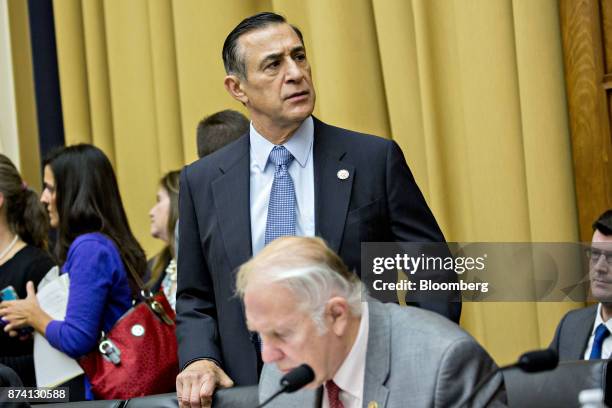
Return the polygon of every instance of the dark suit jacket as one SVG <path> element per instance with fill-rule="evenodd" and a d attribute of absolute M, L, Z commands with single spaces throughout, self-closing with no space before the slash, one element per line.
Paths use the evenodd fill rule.
<path fill-rule="evenodd" d="M 590 337 L 596 317 L 597 305 L 592 305 L 594 306 L 570 311 L 563 317 L 558 326 L 553 341 L 549 347 L 557 351 L 560 361 L 577 360 L 583 360 L 588 341 Z"/>
<path fill-rule="evenodd" d="M 195 359 L 210 358 L 218 361 L 237 385 L 257 384 L 258 364 L 256 350 L 246 326 L 241 302 L 234 294 L 236 270 L 252 256 L 250 210 L 250 139 L 247 134 L 226 147 L 184 168 L 181 175 L 179 204 L 180 242 L 178 262 L 177 333 L 181 368 Z M 315 197 L 315 230 L 342 258 L 351 269 L 360 272 L 360 244 L 369 241 L 444 241 L 444 237 L 415 182 L 399 147 L 395 142 L 330 126 L 315 119 L 313 149 Z M 437 311 L 458 322 L 461 308 L 461 303 L 432 302 L 421 306 Z M 336 172 L 344 168 L 351 174 L 347 180 L 339 180 Z M 437 278 L 441 281 L 456 281 L 456 275 L 452 272 Z"/>

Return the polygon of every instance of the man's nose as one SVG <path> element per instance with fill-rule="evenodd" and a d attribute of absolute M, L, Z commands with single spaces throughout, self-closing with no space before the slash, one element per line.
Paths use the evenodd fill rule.
<path fill-rule="evenodd" d="M 261 350 L 262 361 L 265 363 L 272 363 L 277 361 L 282 358 L 283 354 L 280 350 L 272 345 L 268 342 L 262 339 Z"/>
<path fill-rule="evenodd" d="M 286 81 L 298 82 L 302 80 L 303 76 L 304 76 L 301 68 L 298 64 L 297 62 L 290 58 L 286 66 Z"/>
<path fill-rule="evenodd" d="M 609 265 L 605 254 L 600 254 L 597 259 L 593 267 L 595 270 L 604 272 L 608 270 Z"/>

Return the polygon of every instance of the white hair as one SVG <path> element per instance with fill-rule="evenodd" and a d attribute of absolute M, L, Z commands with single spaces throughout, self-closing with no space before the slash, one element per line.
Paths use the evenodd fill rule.
<path fill-rule="evenodd" d="M 324 313 L 327 302 L 335 296 L 345 298 L 349 306 L 352 315 L 361 316 L 361 303 L 365 298 L 365 288 L 355 273 L 350 273 L 339 257 L 325 245 L 324 241 L 318 238 L 292 237 L 276 240 L 250 261 L 243 265 L 240 269 L 237 280 L 237 292 L 242 298 L 248 286 L 256 284 L 278 284 L 290 290 L 295 297 L 298 307 L 310 314 L 313 320 L 317 325 L 321 334 L 326 330 L 324 322 Z"/>
<path fill-rule="evenodd" d="M 325 307 L 328 300 L 336 296 L 342 297 L 346 299 L 351 312 L 355 316 L 360 316 L 363 286 L 359 279 L 349 281 L 325 264 L 317 264 L 300 268 L 288 269 L 274 268 L 267 277 L 266 282 L 278 284 L 288 289 L 294 294 L 298 304 L 302 309 L 310 314 L 313 320 L 317 325 L 321 334 L 325 331 L 324 318 Z"/>

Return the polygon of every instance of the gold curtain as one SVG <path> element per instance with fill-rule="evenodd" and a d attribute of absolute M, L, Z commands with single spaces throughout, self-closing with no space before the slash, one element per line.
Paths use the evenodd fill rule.
<path fill-rule="evenodd" d="M 54 0 L 54 7 L 63 109 L 67 143 L 90 142 L 102 147 L 113 159 L 132 228 L 151 256 L 160 246 L 149 235 L 147 214 L 154 201 L 159 176 L 196 159 L 195 128 L 202 117 L 226 108 L 245 110 L 223 90 L 222 42 L 229 31 L 244 17 L 263 10 L 278 11 L 303 30 L 318 96 L 315 114 L 323 120 L 339 126 L 394 138 L 402 147 L 417 180 L 449 241 L 576 241 L 578 236 L 568 130 L 557 0 L 310 0 L 306 2 L 291 0 Z M 500 364 L 510 362 L 525 350 L 549 344 L 554 327 L 571 304 L 491 303 L 465 304 L 462 324 L 488 349 Z"/>

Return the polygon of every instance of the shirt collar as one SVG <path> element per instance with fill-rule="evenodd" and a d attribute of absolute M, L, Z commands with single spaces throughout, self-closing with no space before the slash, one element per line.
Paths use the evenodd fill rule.
<path fill-rule="evenodd" d="M 356 339 L 349 353 L 333 378 L 333 380 L 340 389 L 346 392 L 355 398 L 363 400 L 363 390 L 366 360 L 367 345 L 369 330 L 369 315 L 367 302 L 362 302 L 362 306 L 361 321 Z"/>
<path fill-rule="evenodd" d="M 310 156 L 310 152 L 312 148 L 314 136 L 314 125 L 312 116 L 308 116 L 302 123 L 290 138 L 283 146 L 290 152 L 301 167 L 305 167 Z M 249 138 L 250 136 L 251 156 L 258 167 L 263 171 L 268 161 L 269 155 L 275 145 L 269 141 L 257 131 L 251 121 Z"/>
<path fill-rule="evenodd" d="M 601 303 L 599 303 L 597 309 L 595 321 L 593 326 L 591 335 L 594 335 L 597 328 L 600 324 L 604 323 L 610 332 L 612 333 L 612 319 L 610 319 L 606 322 L 603 322 L 603 320 L 601 316 L 601 307 L 602 307 Z"/>

